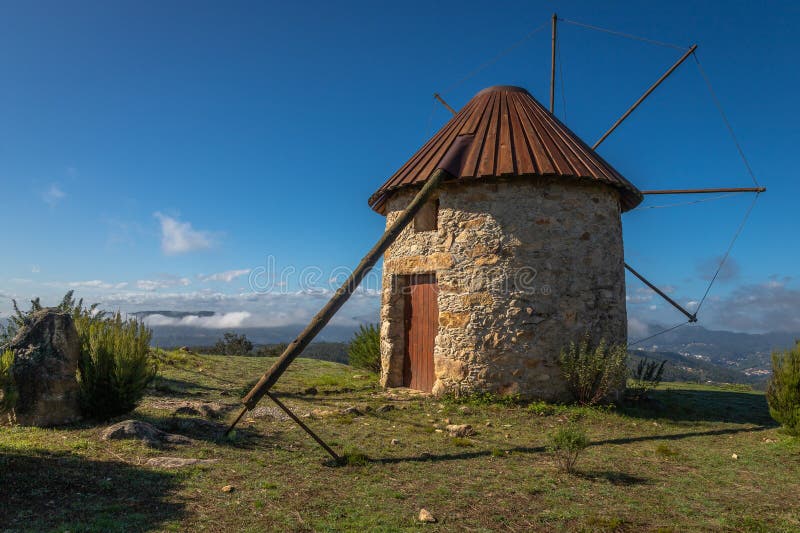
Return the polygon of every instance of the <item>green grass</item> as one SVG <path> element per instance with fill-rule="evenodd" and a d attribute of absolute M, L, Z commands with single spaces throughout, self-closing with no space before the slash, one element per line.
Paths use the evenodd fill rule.
<path fill-rule="evenodd" d="M 232 439 L 218 440 L 213 431 L 180 425 L 191 416 L 170 417 L 176 401 L 211 401 L 229 407 L 221 420 L 208 420 L 218 430 L 232 417 L 242 391 L 270 365 L 274 359 L 188 355 L 171 359 L 133 416 L 197 439 L 194 444 L 158 451 L 132 441 L 101 441 L 99 427 L 84 423 L 60 429 L 0 428 L 0 485 L 3 491 L 0 527 L 15 531 L 402 531 L 424 528 L 416 519 L 421 507 L 430 510 L 439 522 L 424 525 L 425 530 L 524 531 L 797 531 L 800 527 L 800 503 L 790 495 L 800 492 L 800 443 L 779 430 L 769 417 L 763 394 L 734 388 L 669 383 L 651 394 L 652 400 L 633 407 L 599 409 L 496 402 L 488 398 L 461 403 L 400 394 L 385 395 L 376 385 L 377 376 L 334 363 L 299 358 L 274 389 L 284 402 L 301 417 L 316 409 L 317 415 L 301 418 L 346 459 L 344 466 L 333 466 L 322 449 L 291 421 L 247 413 Z M 546 450 L 547 435 L 567 424 L 578 424 L 592 440 L 573 475 L 560 473 Z M 147 459 L 158 456 L 218 459 L 216 463 L 174 470 L 162 470 L 143 466 Z M 451 438 L 443 428 L 449 423 L 472 425 L 476 432 L 467 439 Z M 340 410 L 354 405 L 362 415 L 342 415 Z M 388 412 L 377 409 L 387 403 L 396 407 Z M 224 485 L 233 485 L 233 492 L 221 492 Z"/>

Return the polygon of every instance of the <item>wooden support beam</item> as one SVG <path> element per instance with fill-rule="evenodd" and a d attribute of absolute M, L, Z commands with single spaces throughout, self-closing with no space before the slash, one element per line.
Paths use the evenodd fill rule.
<path fill-rule="evenodd" d="M 264 374 L 248 394 L 242 399 L 243 409 L 226 431 L 226 435 L 234 428 L 245 412 L 254 408 L 258 402 L 272 387 L 295 359 L 324 327 L 349 298 L 367 274 L 423 206 L 444 179 L 459 174 L 464 155 L 472 143 L 473 135 L 460 135 L 454 142 L 440 162 L 438 167 L 406 208 L 365 256 L 353 272 L 323 308 L 316 314 L 308 325 L 288 347 L 273 365 Z"/>
<path fill-rule="evenodd" d="M 691 313 L 681 306 L 661 290 L 645 278 L 626 263 L 624 263 L 625 268 L 652 290 L 658 294 L 674 307 L 688 317 L 689 322 L 697 322 L 696 314 Z"/>
<path fill-rule="evenodd" d="M 555 86 L 556 68 L 556 51 L 557 29 L 557 15 L 555 12 L 552 17 L 552 30 L 551 63 L 550 92 L 550 101 L 549 110 L 551 114 L 554 112 Z"/>
<path fill-rule="evenodd" d="M 743 188 L 715 188 L 693 189 L 682 189 L 660 190 L 645 190 L 640 192 L 645 195 L 684 194 L 696 194 L 719 193 L 748 193 L 750 192 L 761 193 L 766 191 L 766 187 L 747 187 Z"/>
<path fill-rule="evenodd" d="M 595 149 L 637 108 L 637 107 L 679 66 L 691 55 L 693 54 L 697 47 L 697 45 L 692 45 L 677 62 L 670 67 L 618 120 L 603 135 L 591 148 Z"/>
<path fill-rule="evenodd" d="M 269 391 L 264 394 L 268 397 L 296 423 L 308 434 L 333 458 L 336 463 L 340 463 L 341 459 L 330 446 L 329 446 L 305 424 L 290 410 Z"/>
<path fill-rule="evenodd" d="M 434 98 L 436 99 L 444 106 L 454 115 L 458 114 L 457 113 L 456 110 L 449 105 L 438 93 L 434 93 Z"/>

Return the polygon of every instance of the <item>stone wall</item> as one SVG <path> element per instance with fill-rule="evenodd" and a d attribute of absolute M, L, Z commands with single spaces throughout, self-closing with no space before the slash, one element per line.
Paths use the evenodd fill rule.
<path fill-rule="evenodd" d="M 595 339 L 603 336 L 610 342 L 626 341 L 626 315 L 622 236 L 618 193 L 609 186 L 593 183 L 539 178 L 535 180 L 501 180 L 446 184 L 439 190 L 438 230 L 414 233 L 413 225 L 406 228 L 384 257 L 381 321 L 382 385 L 401 386 L 404 349 L 402 275 L 435 272 L 439 286 L 439 326 L 433 361 L 437 378 L 433 393 L 486 391 L 553 400 L 567 399 L 568 395 L 557 364 L 561 347 L 589 331 Z M 399 191 L 388 201 L 387 224 L 391 224 L 412 198 L 416 191 Z"/>

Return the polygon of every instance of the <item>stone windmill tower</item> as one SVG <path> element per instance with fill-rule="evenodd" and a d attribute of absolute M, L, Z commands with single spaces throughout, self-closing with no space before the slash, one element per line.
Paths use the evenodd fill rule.
<path fill-rule="evenodd" d="M 372 208 L 387 217 L 387 228 L 394 222 L 457 139 L 468 142 L 457 173 L 445 181 L 384 254 L 381 323 L 382 383 L 386 387 L 404 386 L 428 392 L 483 391 L 548 399 L 562 398 L 567 391 L 556 362 L 561 348 L 587 332 L 615 343 L 626 341 L 626 305 L 621 214 L 642 202 L 642 194 L 521 87 L 494 86 L 480 92 L 368 199 Z"/>

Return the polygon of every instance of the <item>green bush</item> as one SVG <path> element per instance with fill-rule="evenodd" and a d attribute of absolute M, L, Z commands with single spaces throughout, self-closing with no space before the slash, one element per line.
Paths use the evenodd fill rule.
<path fill-rule="evenodd" d="M 10 350 L 5 350 L 0 356 L 0 410 L 5 410 L 13 408 L 16 402 L 17 397 L 11 370 L 14 358 L 14 353 Z"/>
<path fill-rule="evenodd" d="M 363 369 L 378 373 L 381 371 L 380 338 L 379 328 L 374 323 L 366 326 L 361 325 L 359 331 L 356 332 L 348 347 L 348 354 L 349 364 L 354 367 Z"/>
<path fill-rule="evenodd" d="M 661 381 L 663 374 L 666 360 L 659 362 L 645 358 L 641 358 L 633 370 L 631 380 L 626 391 L 626 395 L 633 400 L 640 400 L 645 399 L 650 391 L 656 388 Z"/>
<path fill-rule="evenodd" d="M 561 351 L 560 362 L 563 375 L 571 392 L 578 403 L 582 405 L 593 405 L 609 399 L 612 394 L 624 390 L 628 374 L 627 361 L 628 355 L 626 345 L 616 345 L 608 346 L 602 338 L 597 345 L 593 345 L 588 334 L 578 343 L 571 342 L 569 347 Z"/>
<path fill-rule="evenodd" d="M 141 322 L 133 319 L 124 321 L 119 313 L 109 317 L 96 318 L 85 312 L 76 313 L 75 322 L 81 341 L 78 377 L 80 389 L 82 411 L 88 416 L 102 420 L 126 413 L 134 409 L 143 395 L 146 388 L 156 375 L 156 363 L 150 352 L 151 331 Z"/>
<path fill-rule="evenodd" d="M 590 440 L 582 430 L 576 426 L 568 426 L 557 430 L 549 435 L 548 450 L 554 457 L 559 470 L 569 473 L 574 472 L 579 456 L 590 445 Z"/>
<path fill-rule="evenodd" d="M 795 436 L 800 436 L 800 341 L 796 342 L 795 348 L 781 352 L 773 352 L 772 357 L 772 375 L 767 388 L 767 399 L 771 416 L 785 428 L 787 432 Z"/>

